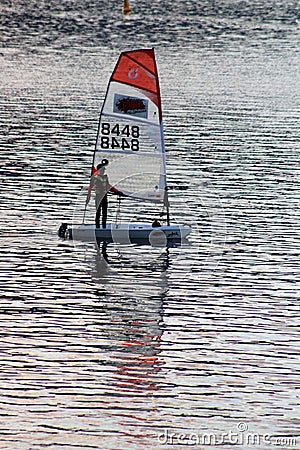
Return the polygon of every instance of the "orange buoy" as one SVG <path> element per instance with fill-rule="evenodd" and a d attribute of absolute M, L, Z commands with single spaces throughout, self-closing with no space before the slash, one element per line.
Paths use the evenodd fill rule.
<path fill-rule="evenodd" d="M 129 4 L 129 0 L 124 0 L 123 9 L 123 14 L 126 15 L 130 13 L 131 11 L 130 5 Z"/>

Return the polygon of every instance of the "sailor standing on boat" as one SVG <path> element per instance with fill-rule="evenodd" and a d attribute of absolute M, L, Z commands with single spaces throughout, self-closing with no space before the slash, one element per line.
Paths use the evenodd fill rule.
<path fill-rule="evenodd" d="M 90 184 L 88 189 L 88 193 L 86 201 L 86 205 L 89 203 L 92 189 L 94 189 L 95 193 L 95 201 L 96 213 L 95 220 L 96 228 L 100 228 L 100 223 L 101 209 L 102 211 L 102 228 L 105 229 L 106 227 L 108 204 L 108 199 L 107 195 L 109 191 L 110 191 L 121 196 L 125 195 L 109 184 L 108 177 L 105 172 L 105 168 L 109 163 L 107 159 L 103 159 L 101 163 L 97 165 L 97 170 L 95 174 L 91 178 Z"/>
<path fill-rule="evenodd" d="M 108 160 L 104 159 L 101 163 L 97 165 L 97 170 L 95 174 L 91 178 L 90 184 L 88 189 L 88 193 L 86 203 L 87 204 L 89 203 L 91 192 L 93 188 L 95 192 L 95 198 L 96 216 L 95 218 L 96 228 L 100 228 L 100 223 L 101 209 L 102 211 L 102 228 L 106 228 L 107 212 L 108 207 L 108 203 L 107 194 L 110 189 L 110 187 L 107 174 L 105 174 L 105 168 L 108 164 Z"/>

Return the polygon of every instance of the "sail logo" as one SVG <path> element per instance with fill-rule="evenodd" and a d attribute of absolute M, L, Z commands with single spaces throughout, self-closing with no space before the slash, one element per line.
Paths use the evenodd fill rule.
<path fill-rule="evenodd" d="M 128 78 L 131 80 L 135 80 L 138 76 L 138 69 L 130 69 L 128 72 Z"/>
<path fill-rule="evenodd" d="M 119 94 L 115 94 L 114 98 L 113 111 L 115 113 L 122 114 L 131 115 L 144 118 L 148 118 L 148 100 L 128 96 L 124 96 Z"/>

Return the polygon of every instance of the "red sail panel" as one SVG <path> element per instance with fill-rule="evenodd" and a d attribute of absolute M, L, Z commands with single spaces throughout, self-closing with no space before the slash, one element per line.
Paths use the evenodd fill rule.
<path fill-rule="evenodd" d="M 145 49 L 141 50 L 137 50 L 129 52 L 125 52 L 128 56 L 134 59 L 148 70 L 154 74 L 156 74 L 156 69 L 154 51 L 153 49 Z"/>
<path fill-rule="evenodd" d="M 135 87 L 145 92 L 148 97 L 158 106 L 160 107 L 160 100 L 158 79 L 154 53 L 154 49 L 148 49 L 144 50 L 139 50 L 122 53 L 111 77 L 111 80 Z"/>

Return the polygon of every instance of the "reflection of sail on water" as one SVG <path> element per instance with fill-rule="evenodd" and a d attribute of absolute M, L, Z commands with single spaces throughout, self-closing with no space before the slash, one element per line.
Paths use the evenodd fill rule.
<path fill-rule="evenodd" d="M 149 391 L 157 390 L 156 377 L 165 361 L 160 357 L 160 342 L 165 329 L 164 318 L 164 304 L 169 288 L 168 274 L 167 270 L 169 263 L 169 251 L 145 253 L 137 251 L 133 253 L 132 248 L 124 247 L 120 250 L 114 246 L 109 249 L 104 261 L 106 262 L 108 257 L 109 268 L 105 274 L 101 268 L 99 273 L 99 262 L 102 258 L 103 245 L 97 254 L 90 253 L 88 258 L 93 267 L 92 276 L 97 287 L 95 303 L 100 302 L 102 308 L 96 308 L 102 321 L 99 327 L 99 335 L 107 356 L 109 353 L 109 360 L 113 367 L 109 380 L 109 390 L 113 393 L 112 402 L 118 403 L 118 394 L 122 396 L 124 392 L 130 390 L 134 395 L 138 393 L 148 395 Z M 122 275 L 113 269 L 122 267 Z M 140 283 L 135 283 L 138 277 Z"/>
<path fill-rule="evenodd" d="M 108 159 L 107 173 L 111 184 L 129 196 L 163 203 L 166 185 L 166 172 L 160 92 L 158 76 L 154 53 L 154 49 L 128 51 L 121 54 L 109 82 L 106 96 L 101 112 L 96 146 L 93 164 L 93 171 L 95 171 L 98 163 L 103 159 Z"/>
<path fill-rule="evenodd" d="M 164 325 L 162 313 L 162 305 L 166 294 L 161 295 L 145 296 L 140 298 L 137 296 L 133 306 L 132 296 L 128 297 L 124 296 L 117 301 L 114 295 L 111 299 L 109 296 L 105 299 L 101 298 L 102 307 L 108 320 L 101 326 L 101 336 L 102 342 L 106 342 L 107 348 L 110 348 L 109 355 L 109 359 L 114 368 L 110 377 L 110 389 L 113 389 L 114 397 L 119 397 L 116 394 L 122 395 L 123 391 L 131 390 L 132 393 L 152 391 L 157 390 L 157 383 L 156 376 L 164 364 L 164 360 L 160 357 L 161 347 L 161 341 L 164 330 Z M 140 300 L 139 305 L 135 303 L 138 298 Z"/>

